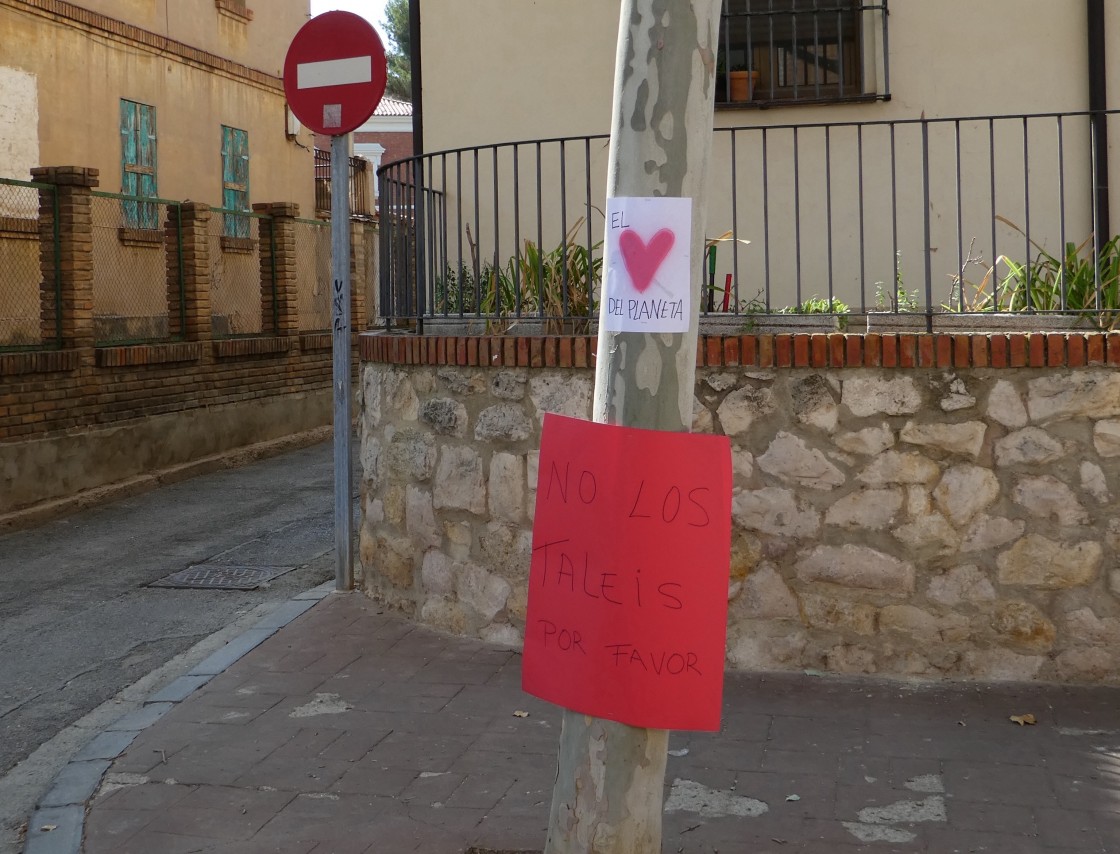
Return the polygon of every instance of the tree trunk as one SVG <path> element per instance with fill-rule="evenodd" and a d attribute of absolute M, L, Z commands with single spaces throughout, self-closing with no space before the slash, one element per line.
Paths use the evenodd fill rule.
<path fill-rule="evenodd" d="M 691 315 L 688 332 L 679 334 L 607 333 L 602 299 L 593 416 L 597 422 L 681 432 L 690 430 L 693 407 L 698 316 L 702 284 L 706 194 L 712 138 L 714 76 L 721 0 L 623 0 L 618 44 L 607 197 L 689 197 L 693 199 L 691 247 Z M 658 854 L 661 850 L 663 793 L 669 731 L 640 729 L 564 710 L 546 854 Z"/>

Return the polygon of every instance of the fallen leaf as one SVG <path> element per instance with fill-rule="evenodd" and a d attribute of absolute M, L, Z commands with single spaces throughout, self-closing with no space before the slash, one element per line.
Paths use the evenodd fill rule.
<path fill-rule="evenodd" d="M 801 799 L 799 795 L 795 794 L 790 794 L 792 795 L 787 796 L 786 801 L 789 802 L 795 802 Z"/>
<path fill-rule="evenodd" d="M 1026 714 L 1024 715 L 1014 715 L 1009 717 L 1011 721 L 1021 726 L 1028 725 L 1034 725 L 1038 722 L 1033 714 Z"/>
<path fill-rule="evenodd" d="M 517 710 L 513 712 L 513 716 L 521 718 L 525 718 L 529 717 L 529 712 L 521 710 Z"/>
<path fill-rule="evenodd" d="M 40 832 L 49 832 L 57 829 L 57 825 L 53 824 L 45 824 L 40 827 Z"/>

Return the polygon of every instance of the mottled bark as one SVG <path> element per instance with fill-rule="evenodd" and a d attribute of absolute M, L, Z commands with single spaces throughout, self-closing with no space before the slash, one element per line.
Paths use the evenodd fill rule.
<path fill-rule="evenodd" d="M 705 225 L 705 200 L 712 140 L 714 74 L 721 0 L 623 0 L 617 58 L 607 196 L 612 197 L 691 197 L 694 201 L 692 221 L 692 312 L 687 334 L 610 333 L 601 317 L 593 417 L 600 422 L 671 431 L 688 431 L 691 420 Z M 663 792 L 669 732 L 634 728 L 565 710 L 546 854 L 660 854 Z"/>

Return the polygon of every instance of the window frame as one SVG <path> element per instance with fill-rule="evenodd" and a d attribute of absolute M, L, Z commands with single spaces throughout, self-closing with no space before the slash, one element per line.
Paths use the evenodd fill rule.
<path fill-rule="evenodd" d="M 723 0 L 720 22 L 716 79 L 713 95 L 717 109 L 862 102 L 889 99 L 888 38 L 888 0 Z M 746 99 L 732 100 L 732 72 L 746 69 L 752 79 Z M 876 26 L 871 22 L 874 15 L 881 16 L 881 56 L 876 56 Z M 733 30 L 745 27 L 747 33 L 733 36 Z M 828 25 L 822 33 L 821 21 Z"/>

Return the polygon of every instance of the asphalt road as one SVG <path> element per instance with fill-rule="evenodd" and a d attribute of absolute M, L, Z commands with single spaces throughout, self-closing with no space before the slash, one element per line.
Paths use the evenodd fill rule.
<path fill-rule="evenodd" d="M 254 612 L 334 577 L 332 446 L 328 442 L 236 469 L 206 475 L 93 509 L 28 530 L 0 536 L 0 854 L 19 851 L 19 828 L 68 752 L 80 748 L 83 730 L 75 725 L 92 712 L 122 701 L 121 692 L 139 681 L 169 680 L 191 666 L 189 650 L 224 641 L 219 632 L 252 616 Z M 282 567 L 288 571 L 254 591 L 175 589 L 147 586 L 171 573 L 202 563 L 221 566 Z"/>

